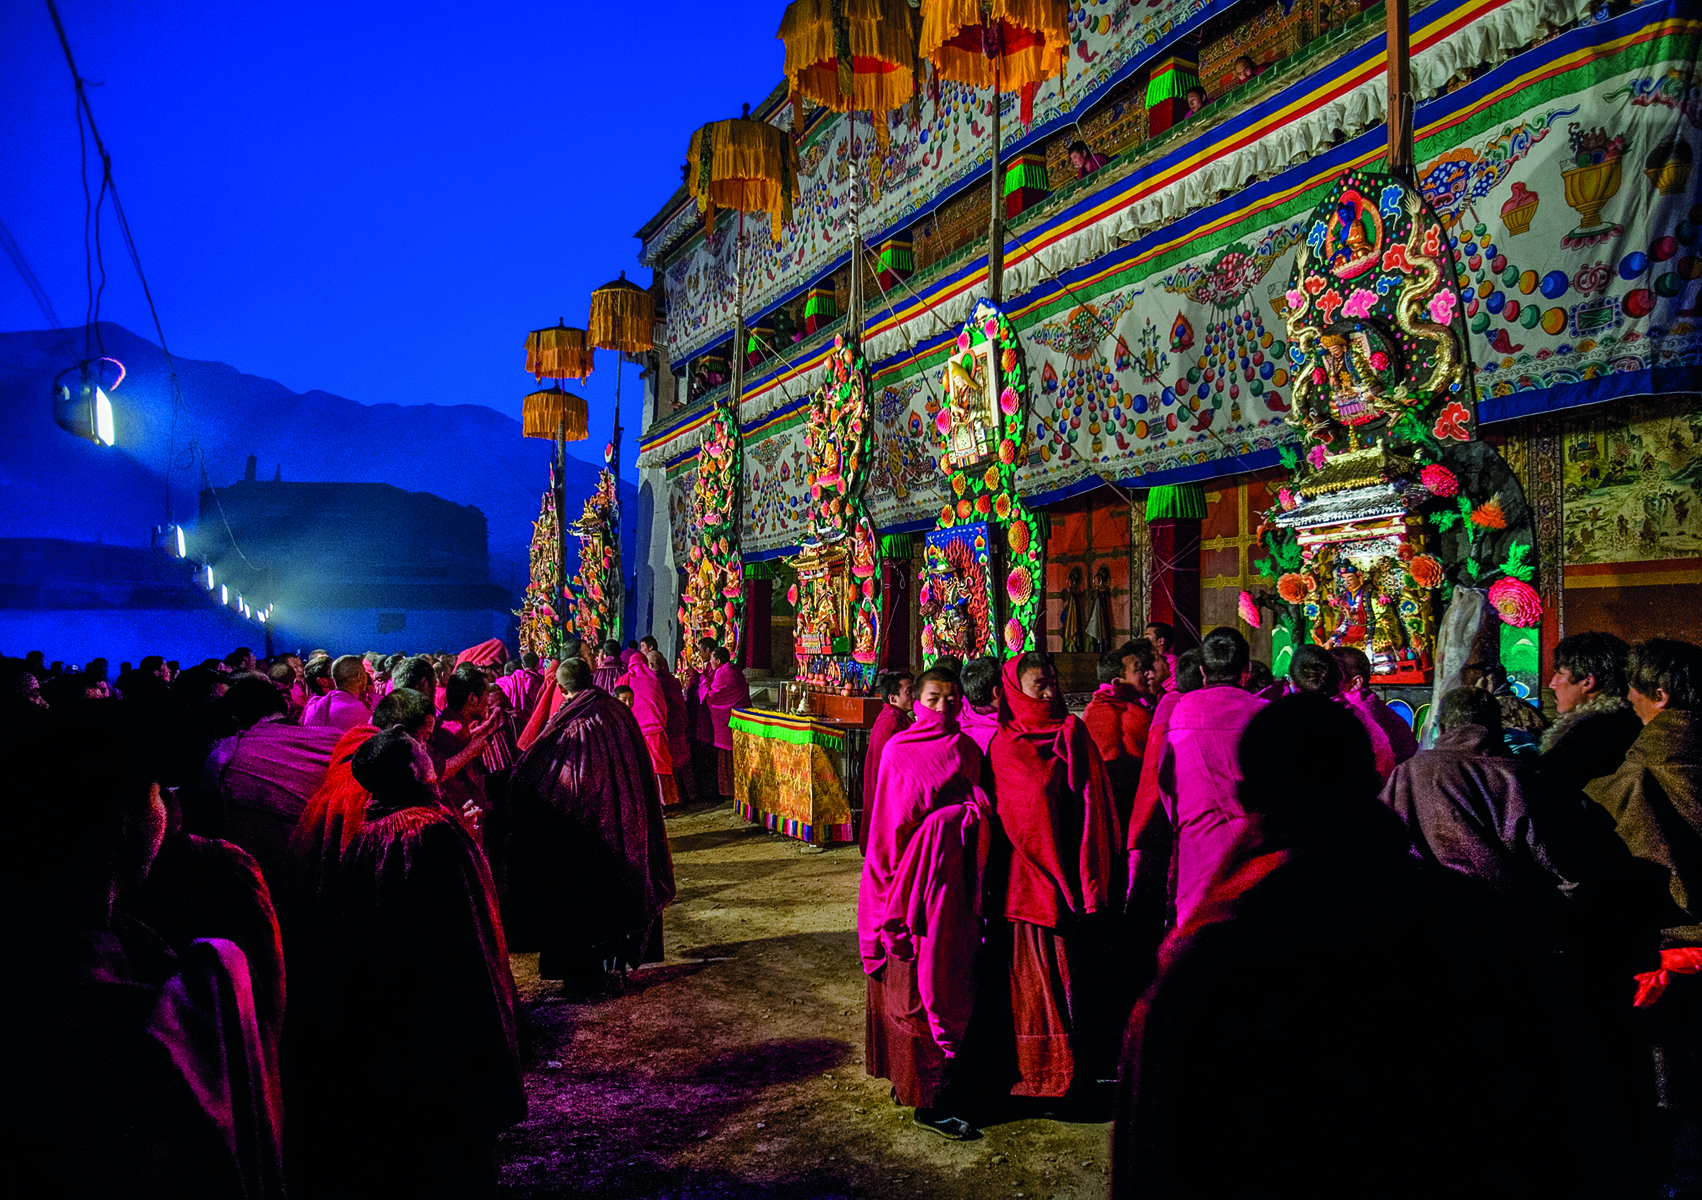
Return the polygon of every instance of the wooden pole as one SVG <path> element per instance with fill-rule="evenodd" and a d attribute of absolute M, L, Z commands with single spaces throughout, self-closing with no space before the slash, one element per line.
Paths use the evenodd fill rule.
<path fill-rule="evenodd" d="M 566 425 L 565 416 L 557 426 L 554 501 L 557 509 L 559 546 L 557 570 L 558 600 L 558 626 L 565 621 L 567 598 L 567 579 L 566 564 L 568 531 L 566 519 L 565 498 L 565 463 Z"/>
<path fill-rule="evenodd" d="M 1387 70 L 1388 172 L 1411 183 L 1414 173 L 1413 140 L 1413 101 L 1410 72 L 1409 19 L 1407 0 L 1386 0 L 1387 22 L 1386 52 Z"/>
<path fill-rule="evenodd" d="M 1001 136 L 999 75 L 996 57 L 992 95 L 990 197 L 991 195 L 988 258 L 988 297 L 995 306 L 1002 303 L 1003 241 L 1003 209 L 1002 180 L 1000 168 Z"/>

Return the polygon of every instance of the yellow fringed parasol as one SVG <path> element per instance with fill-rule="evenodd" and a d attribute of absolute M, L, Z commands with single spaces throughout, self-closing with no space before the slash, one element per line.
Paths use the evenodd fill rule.
<path fill-rule="evenodd" d="M 566 326 L 563 322 L 556 327 L 537 330 L 528 334 L 526 341 L 526 370 L 539 380 L 546 378 L 584 380 L 592 371 L 592 349 L 585 330 Z"/>
<path fill-rule="evenodd" d="M 618 279 L 594 290 L 590 302 L 589 334 L 591 343 L 596 348 L 631 354 L 652 350 L 654 342 L 655 302 L 649 292 L 626 280 L 624 270 Z"/>
<path fill-rule="evenodd" d="M 920 54 L 930 60 L 938 77 L 994 92 L 991 116 L 991 214 L 988 243 L 989 298 L 997 305 L 1002 299 L 1003 252 L 1000 93 L 1019 91 L 1023 125 L 1031 124 L 1033 100 L 1041 82 L 1063 73 L 1070 52 L 1066 0 L 921 0 Z"/>
<path fill-rule="evenodd" d="M 887 138 L 886 121 L 877 115 L 901 107 L 916 94 L 916 18 L 908 0 L 796 0 L 786 8 L 778 34 L 785 46 L 784 70 L 793 104 L 801 97 L 836 112 L 869 111 L 875 120 L 877 140 L 884 148 Z"/>
<path fill-rule="evenodd" d="M 1035 86 L 1062 73 L 1069 53 L 1068 8 L 1064 0 L 922 0 L 919 53 L 933 63 L 941 78 L 981 88 L 1023 92 L 1025 109 L 1030 109 Z"/>
<path fill-rule="evenodd" d="M 585 440 L 588 435 L 588 404 L 583 398 L 566 392 L 557 385 L 527 395 L 523 402 L 523 433 L 525 437 L 555 440 L 561 436 L 565 425 L 565 441 Z"/>
<path fill-rule="evenodd" d="M 796 150 L 787 132 L 763 121 L 749 119 L 747 105 L 745 117 L 713 122 L 693 133 L 689 143 L 686 179 L 688 192 L 696 201 L 700 212 L 705 214 L 708 230 L 713 231 L 715 206 L 739 212 L 762 211 L 771 215 L 771 238 L 778 242 L 783 222 L 790 221 L 798 191 L 798 164 Z"/>

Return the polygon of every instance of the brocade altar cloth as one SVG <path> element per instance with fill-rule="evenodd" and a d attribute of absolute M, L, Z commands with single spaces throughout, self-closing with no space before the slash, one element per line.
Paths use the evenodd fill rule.
<path fill-rule="evenodd" d="M 849 728 L 841 723 L 771 711 L 734 708 L 730 720 L 733 744 L 734 805 L 740 815 L 771 830 L 813 844 L 855 840 L 855 831 L 847 788 Z"/>

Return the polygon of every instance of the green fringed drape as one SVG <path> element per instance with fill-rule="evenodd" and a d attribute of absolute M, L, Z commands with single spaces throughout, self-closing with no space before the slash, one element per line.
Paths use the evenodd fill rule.
<path fill-rule="evenodd" d="M 1012 163 L 1006 173 L 1003 192 L 1007 196 L 1021 189 L 1036 189 L 1044 191 L 1050 191 L 1048 173 L 1043 159 L 1033 158 L 1022 158 Z"/>
<path fill-rule="evenodd" d="M 1148 521 L 1163 519 L 1203 519 L 1206 514 L 1206 503 L 1203 485 L 1197 483 L 1152 487 L 1147 496 L 1145 516 Z"/>

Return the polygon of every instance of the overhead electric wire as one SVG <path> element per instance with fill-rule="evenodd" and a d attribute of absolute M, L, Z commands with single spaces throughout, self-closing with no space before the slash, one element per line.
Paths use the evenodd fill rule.
<path fill-rule="evenodd" d="M 83 157 L 83 185 L 85 196 L 85 272 L 90 294 L 85 327 L 85 350 L 91 337 L 99 344 L 98 313 L 105 282 L 105 270 L 100 248 L 100 211 L 109 192 L 127 252 L 142 288 L 161 349 L 166 358 L 173 404 L 172 433 L 166 456 L 166 513 L 168 522 L 175 523 L 172 506 L 170 477 L 175 450 L 175 430 L 180 413 L 191 434 L 186 449 L 192 462 L 198 462 L 204 486 L 212 495 L 231 546 L 248 567 L 257 572 L 265 570 L 250 560 L 238 542 L 207 469 L 205 451 L 194 434 L 193 419 L 183 394 L 181 383 L 121 199 L 112 170 L 112 159 L 100 134 L 55 0 L 45 0 L 74 83 L 77 99 L 78 128 Z M 98 201 L 90 201 L 87 180 L 87 148 L 83 121 L 87 120 L 86 138 L 92 138 L 102 162 L 102 183 Z M 101 283 L 97 289 L 90 260 L 89 229 L 93 223 L 93 262 L 99 265 Z"/>

